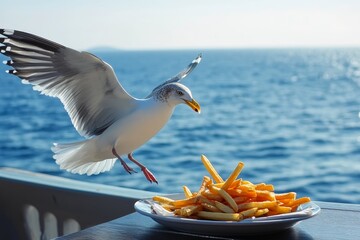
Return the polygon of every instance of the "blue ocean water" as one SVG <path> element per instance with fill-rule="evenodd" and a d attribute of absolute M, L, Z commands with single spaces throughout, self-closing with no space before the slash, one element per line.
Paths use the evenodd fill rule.
<path fill-rule="evenodd" d="M 200 160 L 200 155 L 205 154 L 225 179 L 240 160 L 246 164 L 241 176 L 255 183 L 264 182 L 275 184 L 276 191 L 296 191 L 299 196 L 309 196 L 314 200 L 355 203 L 360 203 L 360 118 L 360 49 L 251 49 L 246 50 L 203 50 L 203 61 L 183 83 L 191 89 L 196 100 L 201 104 L 202 112 L 199 116 L 186 106 L 178 106 L 172 118 L 160 133 L 135 152 L 134 156 L 151 170 L 159 181 L 158 185 L 148 183 L 141 172 L 130 175 L 124 171 L 119 163 L 109 172 L 94 176 L 80 176 L 61 171 L 54 161 L 50 149 L 53 142 L 70 142 L 82 139 L 72 126 L 67 114 L 59 101 L 32 91 L 31 86 L 21 84 L 19 79 L 4 73 L 6 66 L 0 66 L 0 166 L 18 168 L 86 181 L 168 193 L 180 192 L 184 184 L 194 191 L 198 189 L 203 176 L 207 174 Z M 96 54 L 112 65 L 124 87 L 135 97 L 144 97 L 156 86 L 184 68 L 200 52 L 196 51 L 118 51 L 114 52 L 97 52 Z"/>

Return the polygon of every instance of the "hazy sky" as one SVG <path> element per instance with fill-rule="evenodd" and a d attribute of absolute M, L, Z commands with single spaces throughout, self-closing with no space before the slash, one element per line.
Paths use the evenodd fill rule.
<path fill-rule="evenodd" d="M 0 27 L 16 29 L 31 32 L 76 49 L 86 49 L 98 46 L 106 46 L 124 49 L 185 49 L 267 47 L 316 47 L 343 46 L 360 47 L 360 0 L 303 0 L 299 1 L 283 0 L 186 0 L 179 1 L 171 0 L 95 0 L 1 0 Z"/>

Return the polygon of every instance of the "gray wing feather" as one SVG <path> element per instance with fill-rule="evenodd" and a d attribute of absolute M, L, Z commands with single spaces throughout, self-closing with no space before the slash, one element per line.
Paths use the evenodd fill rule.
<path fill-rule="evenodd" d="M 188 66 L 176 75 L 166 81 L 155 88 L 153 90 L 151 94 L 147 96 L 147 98 L 151 97 L 155 91 L 167 84 L 175 82 L 178 82 L 190 74 L 200 62 L 202 58 L 202 56 L 200 53 Z"/>
<path fill-rule="evenodd" d="M 122 116 L 133 110 L 136 104 L 136 100 L 128 94 L 118 81 L 111 66 L 95 56 L 86 52 L 79 52 L 43 38 L 27 33 L 19 31 L 0 29 L 0 33 L 6 38 L 0 38 L 0 43 L 4 44 L 0 48 L 1 53 L 12 59 L 4 62 L 4 63 L 14 68 L 6 72 L 17 76 L 23 80 L 23 83 L 32 84 L 34 89 L 46 95 L 59 98 L 67 111 L 75 128 L 81 135 L 86 136 L 99 135 L 108 127 Z"/>

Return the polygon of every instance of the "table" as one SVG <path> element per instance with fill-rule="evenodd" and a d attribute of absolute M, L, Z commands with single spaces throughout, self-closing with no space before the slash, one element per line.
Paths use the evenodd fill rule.
<path fill-rule="evenodd" d="M 307 220 L 301 222 L 292 228 L 275 234 L 258 236 L 240 236 L 236 239 L 250 239 L 254 240 L 259 239 L 296 240 L 318 240 L 316 239 L 331 240 L 343 239 L 346 240 L 360 240 L 360 205 L 356 204 L 344 204 L 324 202 L 316 202 L 322 209 L 319 215 Z M 234 239 L 226 237 L 217 237 L 184 233 L 179 232 L 166 228 L 149 218 L 138 213 L 133 213 L 123 217 L 101 224 L 88 228 L 78 232 L 57 238 L 59 240 L 81 240 L 120 239 L 133 240 L 137 239 L 146 240 L 155 240 L 169 239 L 173 240 L 182 239 Z"/>

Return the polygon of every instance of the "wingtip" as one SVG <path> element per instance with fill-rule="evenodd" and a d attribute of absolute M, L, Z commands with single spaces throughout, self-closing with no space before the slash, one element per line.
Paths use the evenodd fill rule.
<path fill-rule="evenodd" d="M 6 65 L 10 65 L 9 66 L 13 64 L 13 61 L 11 60 L 4 60 L 2 63 Z"/>
<path fill-rule="evenodd" d="M 6 70 L 6 73 L 14 75 L 16 75 L 17 71 L 14 69 L 10 70 Z"/>
<path fill-rule="evenodd" d="M 202 58 L 202 53 L 199 53 L 197 57 L 194 59 L 193 63 L 200 63 L 200 62 Z"/>
<path fill-rule="evenodd" d="M 4 35 L 5 36 L 9 36 L 14 34 L 15 32 L 15 30 L 11 29 L 0 29 L 0 34 Z"/>
<path fill-rule="evenodd" d="M 12 49 L 10 48 L 12 47 L 6 46 L 0 46 L 0 51 L 3 55 L 4 54 Z"/>

